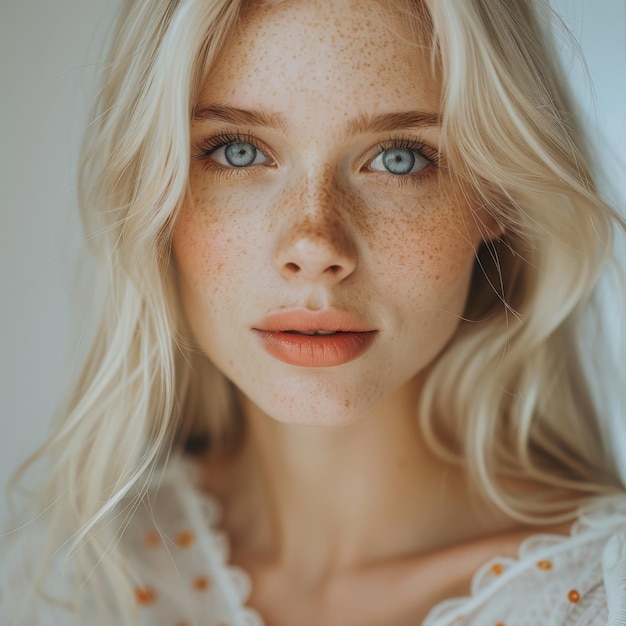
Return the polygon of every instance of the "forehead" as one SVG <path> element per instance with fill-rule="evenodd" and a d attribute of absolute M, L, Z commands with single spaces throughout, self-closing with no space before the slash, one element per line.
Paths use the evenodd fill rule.
<path fill-rule="evenodd" d="M 279 2 L 253 3 L 244 10 L 232 36 L 211 69 L 200 93 L 200 102 L 245 100 L 249 106 L 260 105 L 269 98 L 287 101 L 294 95 L 316 98 L 319 105 L 335 100 L 339 94 L 361 102 L 371 110 L 390 105 L 393 98 L 399 100 L 398 105 L 408 106 L 408 100 L 419 100 L 419 107 L 438 111 L 441 85 L 432 72 L 430 50 L 424 44 L 425 38 L 417 36 L 415 24 L 399 6 L 384 0 L 287 0 Z"/>

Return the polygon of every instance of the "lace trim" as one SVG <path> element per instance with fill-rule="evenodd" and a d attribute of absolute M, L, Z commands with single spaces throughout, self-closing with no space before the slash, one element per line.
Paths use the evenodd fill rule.
<path fill-rule="evenodd" d="M 478 569 L 472 578 L 470 596 L 451 598 L 436 604 L 428 614 L 421 626 L 450 626 L 461 621 L 464 616 L 470 615 L 510 582 L 522 573 L 536 566 L 537 562 L 546 559 L 551 559 L 576 547 L 617 532 L 618 528 L 626 526 L 626 499 L 623 495 L 600 499 L 594 504 L 581 507 L 578 519 L 572 526 L 569 535 L 541 534 L 531 535 L 520 543 L 517 558 L 497 557 L 491 559 Z"/>
<path fill-rule="evenodd" d="M 197 472 L 193 466 L 183 463 L 182 470 L 188 480 L 182 480 L 178 483 L 181 487 L 181 495 L 190 514 L 199 527 L 207 527 L 210 532 L 207 540 L 211 545 L 207 546 L 207 554 L 216 561 L 212 563 L 214 572 L 224 575 L 219 576 L 222 589 L 233 613 L 234 626 L 266 626 L 260 614 L 254 608 L 246 606 L 251 594 L 252 588 L 251 578 L 245 570 L 229 563 L 230 553 L 230 544 L 227 534 L 218 527 L 220 521 L 222 517 L 222 509 L 216 497 L 196 487 L 197 483 Z M 188 497 L 182 494 L 183 489 L 188 492 Z"/>

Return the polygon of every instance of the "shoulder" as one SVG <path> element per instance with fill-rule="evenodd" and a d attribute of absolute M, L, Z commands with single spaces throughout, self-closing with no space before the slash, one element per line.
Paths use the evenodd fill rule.
<path fill-rule="evenodd" d="M 424 626 L 444 626 L 455 624 L 467 626 L 497 625 L 506 626 L 626 626 L 626 497 L 617 500 L 603 501 L 583 513 L 573 528 L 570 536 L 540 534 L 530 537 L 521 544 L 518 559 L 493 559 L 482 567 L 473 579 L 472 597 L 451 600 L 436 607 L 426 620 Z"/>

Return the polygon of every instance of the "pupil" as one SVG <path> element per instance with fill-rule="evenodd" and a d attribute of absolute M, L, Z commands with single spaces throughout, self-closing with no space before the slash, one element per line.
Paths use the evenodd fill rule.
<path fill-rule="evenodd" d="M 397 148 L 396 149 L 386 150 L 383 156 L 383 162 L 386 169 L 391 173 L 399 175 L 405 175 L 411 172 L 415 164 L 415 156 L 411 150 Z"/>
<path fill-rule="evenodd" d="M 225 149 L 225 158 L 230 165 L 234 167 L 246 167 L 254 163 L 258 152 L 254 146 L 246 142 L 236 142 L 228 145 Z"/>

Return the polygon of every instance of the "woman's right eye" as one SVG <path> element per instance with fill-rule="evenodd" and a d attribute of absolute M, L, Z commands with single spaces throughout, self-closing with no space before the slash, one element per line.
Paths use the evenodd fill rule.
<path fill-rule="evenodd" d="M 235 141 L 220 146 L 210 151 L 207 155 L 207 157 L 226 167 L 239 168 L 245 168 L 264 163 L 268 161 L 268 157 L 251 143 L 243 141 Z"/>

